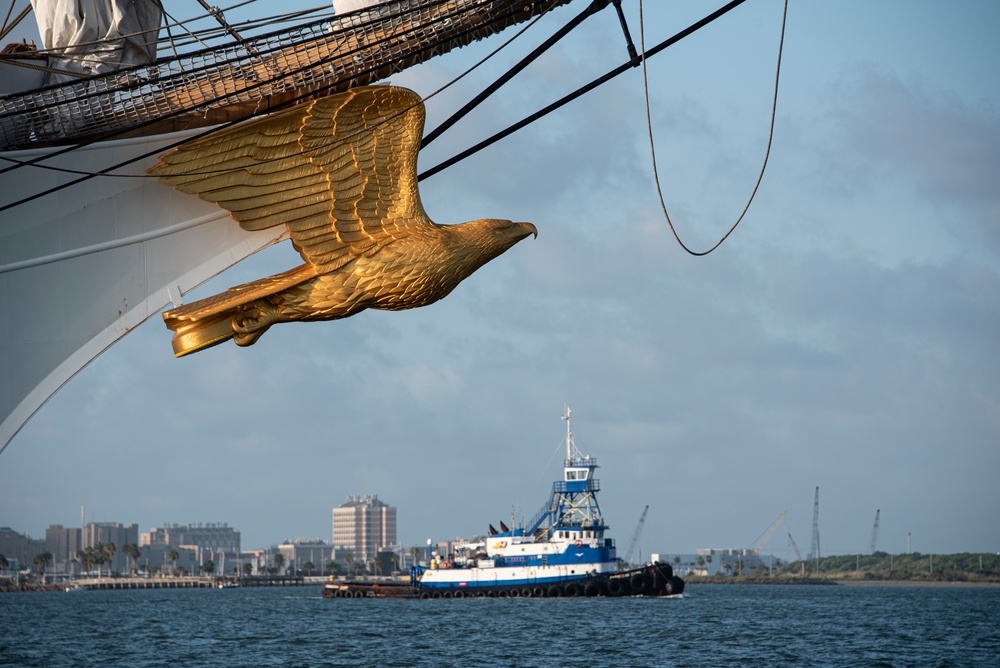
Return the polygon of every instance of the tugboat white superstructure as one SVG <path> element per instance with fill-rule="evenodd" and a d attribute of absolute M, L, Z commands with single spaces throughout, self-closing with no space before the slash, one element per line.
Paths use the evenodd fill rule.
<path fill-rule="evenodd" d="M 389 585 L 363 582 L 329 583 L 323 592 L 326 597 L 349 597 L 372 596 L 383 597 L 458 598 L 472 596 L 546 597 L 588 595 L 672 595 L 682 593 L 684 582 L 673 575 L 669 564 L 658 564 L 627 571 L 621 571 L 614 540 L 605 536 L 607 529 L 597 499 L 600 485 L 594 474 L 598 466 L 596 458 L 580 453 L 574 442 L 571 425 L 571 412 L 568 407 L 562 419 L 566 422 L 566 453 L 562 479 L 553 483 L 550 497 L 530 522 L 518 528 L 500 523 L 500 531 L 491 526 L 487 538 L 466 546 L 467 555 L 445 555 L 431 559 L 429 567 L 412 567 L 410 585 Z"/>

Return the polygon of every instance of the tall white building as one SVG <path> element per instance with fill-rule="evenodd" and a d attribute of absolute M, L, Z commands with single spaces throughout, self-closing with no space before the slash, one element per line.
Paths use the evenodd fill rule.
<path fill-rule="evenodd" d="M 350 551 L 354 561 L 366 562 L 375 558 L 379 550 L 395 544 L 397 540 L 396 526 L 397 508 L 388 505 L 378 499 L 377 495 L 351 495 L 343 505 L 333 509 L 333 547 Z"/>

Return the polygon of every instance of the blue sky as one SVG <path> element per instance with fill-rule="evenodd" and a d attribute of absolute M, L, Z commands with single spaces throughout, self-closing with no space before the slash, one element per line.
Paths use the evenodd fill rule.
<path fill-rule="evenodd" d="M 494 217 L 534 221 L 540 232 L 475 274 L 438 305 L 403 313 L 367 312 L 342 322 L 278 325 L 248 350 L 226 345 L 179 361 L 172 357 L 169 332 L 153 318 L 91 364 L 41 409 L 0 457 L 0 523 L 41 537 L 49 523 L 76 524 L 83 504 L 90 520 L 138 523 L 141 531 L 170 522 L 227 522 L 241 531 L 247 549 L 301 536 L 330 539 L 331 510 L 351 494 L 375 493 L 399 509 L 399 536 L 405 544 L 473 535 L 502 519 L 533 516 L 559 472 L 563 406 L 572 406 L 577 446 L 599 459 L 603 513 L 623 546 L 649 503 L 640 549 L 647 553 L 750 546 L 782 511 L 803 554 L 810 546 L 814 489 L 819 486 L 823 554 L 867 552 L 876 510 L 881 510 L 880 549 L 929 552 L 1000 551 L 1000 112 L 1000 8 L 995 3 L 867 2 L 791 2 L 773 148 L 762 186 L 744 221 L 719 250 L 704 258 L 689 257 L 672 239 L 659 206 L 651 170 L 640 72 L 636 70 L 421 185 L 425 209 L 439 223 Z M 660 178 L 671 217 L 688 246 L 706 249 L 735 221 L 753 187 L 766 148 L 782 2 L 754 0 L 649 61 L 651 107 Z M 621 63 L 626 57 L 616 16 L 607 9 L 420 155 L 423 170 Z M 552 15 L 501 56 L 427 103 L 429 130 L 583 6 L 578 2 Z M 428 96 L 497 42 L 496 38 L 396 76 L 392 81 Z M 646 44 L 658 43 L 723 3 L 646 1 Z M 298 264 L 287 243 L 254 256 L 202 287 L 192 299 Z M 792 557 L 784 528 L 767 543 L 776 556 Z M 634 38 L 638 41 L 637 1 L 624 0 Z"/>

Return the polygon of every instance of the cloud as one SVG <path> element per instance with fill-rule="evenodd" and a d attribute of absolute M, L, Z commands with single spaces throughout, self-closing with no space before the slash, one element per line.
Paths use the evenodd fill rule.
<path fill-rule="evenodd" d="M 835 88 L 831 111 L 843 149 L 840 153 L 858 168 L 877 176 L 868 183 L 876 189 L 885 183 L 910 183 L 910 197 L 932 208 L 938 223 L 967 242 L 987 244 L 994 257 L 1000 250 L 1000 230 L 996 223 L 1000 216 L 1000 192 L 996 187 L 996 176 L 1000 171 L 1000 113 L 993 102 L 986 100 L 971 102 L 952 94 L 928 91 L 918 78 L 908 81 L 870 64 L 863 64 L 848 72 Z"/>

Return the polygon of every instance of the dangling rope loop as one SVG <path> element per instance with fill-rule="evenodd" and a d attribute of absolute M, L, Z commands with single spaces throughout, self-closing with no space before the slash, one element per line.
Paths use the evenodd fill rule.
<path fill-rule="evenodd" d="M 673 235 L 680 246 L 688 253 L 695 256 L 705 256 L 719 247 L 729 236 L 741 222 L 748 210 L 759 188 L 766 169 L 773 140 L 785 29 L 787 17 L 788 0 L 785 0 L 779 45 L 768 141 L 761 169 L 755 185 L 745 206 L 734 224 L 711 248 L 700 252 L 691 250 L 680 238 L 668 213 L 658 175 L 657 164 L 651 118 L 646 60 L 645 53 L 643 10 L 643 0 L 639 0 L 639 26 L 642 72 L 647 123 L 653 172 L 656 188 L 663 213 Z"/>

